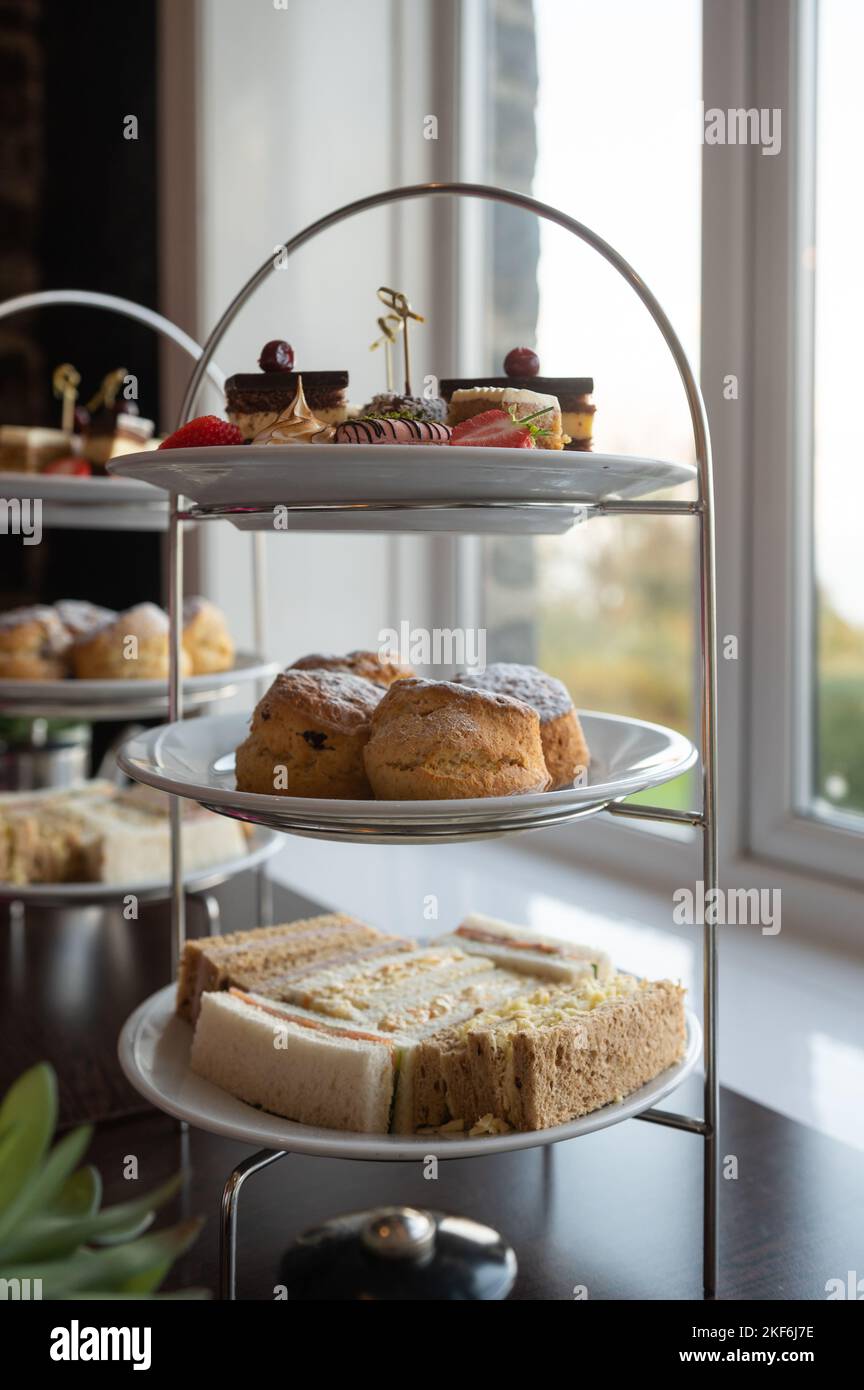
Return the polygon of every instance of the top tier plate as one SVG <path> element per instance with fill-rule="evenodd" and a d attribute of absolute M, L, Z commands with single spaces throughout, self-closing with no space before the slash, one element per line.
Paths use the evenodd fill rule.
<path fill-rule="evenodd" d="M 243 529 L 311 530 L 512 532 L 563 533 L 581 518 L 583 508 L 618 499 L 634 499 L 695 480 L 697 470 L 691 465 L 623 456 L 590 453 L 434 446 L 349 446 L 297 445 L 285 447 L 245 446 L 165 450 L 122 457 L 108 465 L 113 474 L 148 482 L 190 499 L 205 512 L 223 513 Z"/>

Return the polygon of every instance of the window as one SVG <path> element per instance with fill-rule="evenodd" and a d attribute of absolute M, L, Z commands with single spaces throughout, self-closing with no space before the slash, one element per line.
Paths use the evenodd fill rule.
<path fill-rule="evenodd" d="M 864 40 L 864 9 L 859 0 L 829 0 L 819 6 L 816 50 L 815 244 L 807 262 L 814 279 L 812 483 L 813 515 L 813 612 L 811 689 L 813 754 L 803 795 L 804 808 L 827 820 L 848 816 L 864 830 L 864 572 L 861 555 L 861 519 L 864 514 L 864 476 L 860 464 L 861 323 L 864 319 L 864 289 L 857 269 L 864 232 L 864 189 L 860 177 L 849 174 L 860 166 L 856 82 Z"/>
<path fill-rule="evenodd" d="M 700 317 L 700 146 L 697 125 L 701 84 L 701 7 L 692 0 L 665 0 L 662 44 L 657 46 L 657 8 L 631 0 L 615 0 L 599 8 L 584 1 L 535 0 L 534 5 L 492 4 L 488 50 L 494 82 L 487 122 L 488 181 L 523 189 L 587 222 L 626 256 L 658 294 L 698 369 Z M 694 723 L 695 528 L 688 518 L 603 519 L 563 536 L 485 542 L 485 606 L 489 659 L 533 661 L 565 680 L 579 706 L 633 715 L 692 732 Z M 542 371 L 551 375 L 594 375 L 596 404 L 595 447 L 601 451 L 693 461 L 692 440 L 684 395 L 668 350 L 643 307 L 613 269 L 563 230 L 507 207 L 489 212 L 486 232 L 492 244 L 486 362 L 474 365 L 497 373 L 510 346 L 536 343 Z M 682 807 L 693 802 L 695 778 L 688 776 L 641 799 Z M 573 82 L 573 56 L 590 28 L 591 57 Z"/>

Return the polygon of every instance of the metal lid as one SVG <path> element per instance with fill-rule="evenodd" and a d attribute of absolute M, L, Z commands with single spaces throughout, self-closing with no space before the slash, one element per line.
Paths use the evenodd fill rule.
<path fill-rule="evenodd" d="M 340 1216 L 302 1234 L 282 1260 L 282 1276 L 289 1298 L 298 1301 L 331 1300 L 412 1300 L 490 1301 L 506 1299 L 516 1276 L 516 1257 L 496 1231 L 466 1218 L 407 1207 L 393 1206 Z"/>

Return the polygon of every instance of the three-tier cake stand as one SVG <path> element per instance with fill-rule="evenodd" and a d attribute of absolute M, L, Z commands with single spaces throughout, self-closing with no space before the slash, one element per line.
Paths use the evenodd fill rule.
<path fill-rule="evenodd" d="M 378 843 L 430 843 L 500 835 L 608 811 L 618 817 L 683 825 L 700 831 L 705 891 L 717 886 L 716 799 L 716 616 L 712 463 L 704 400 L 682 346 L 659 301 L 620 254 L 587 226 L 547 204 L 515 192 L 478 184 L 445 181 L 391 189 L 358 200 L 327 214 L 286 241 L 279 263 L 324 231 L 365 211 L 405 200 L 450 195 L 510 204 L 564 228 L 602 256 L 637 294 L 663 335 L 685 388 L 695 442 L 696 468 L 617 456 L 565 453 L 562 464 L 533 455 L 530 471 L 494 450 L 437 449 L 434 469 L 430 449 L 364 448 L 354 455 L 354 481 L 338 468 L 348 449 L 319 450 L 316 473 L 304 470 L 295 445 L 289 462 L 272 448 L 259 466 L 254 449 L 232 450 L 197 450 L 198 463 L 171 452 L 158 456 L 159 482 L 172 492 L 170 520 L 171 724 L 125 746 L 119 763 L 130 776 L 173 791 L 173 974 L 185 937 L 178 792 L 225 813 L 297 834 Z M 624 801 L 635 786 L 611 775 L 583 789 L 444 806 L 427 803 L 353 803 L 351 813 L 289 797 L 256 797 L 233 790 L 229 753 L 238 722 L 208 734 L 206 721 L 196 720 L 200 747 L 193 748 L 184 718 L 180 675 L 183 527 L 226 517 L 246 529 L 272 529 L 275 505 L 298 530 L 419 530 L 481 534 L 562 532 L 579 518 L 618 515 L 687 515 L 697 520 L 699 538 L 701 808 L 683 812 Z M 120 1058 L 130 1082 L 157 1105 L 184 1120 L 261 1147 L 230 1174 L 223 1193 L 220 1256 L 222 1297 L 235 1298 L 238 1201 L 245 1179 L 290 1152 L 397 1161 L 473 1156 L 558 1142 L 633 1117 L 698 1135 L 704 1144 L 703 1281 L 706 1298 L 716 1293 L 718 1168 L 717 945 L 714 922 L 706 921 L 703 936 L 704 1100 L 701 1118 L 656 1108 L 696 1065 L 702 1047 L 697 1019 L 688 1013 L 688 1047 L 683 1061 L 630 1098 L 556 1129 L 479 1138 L 341 1134 L 264 1116 L 194 1077 L 188 1068 L 188 1026 L 173 1018 L 170 985 L 142 1005 L 129 1019 L 120 1038 Z M 697 750 L 679 735 L 633 720 L 619 721 L 655 749 L 655 773 L 642 778 L 642 786 L 656 786 L 695 763 Z M 241 289 L 212 331 L 190 378 L 178 423 L 188 419 L 209 362 L 236 314 L 274 268 L 269 258 Z M 694 501 L 657 500 L 652 493 L 693 477 L 698 485 Z M 154 457 L 118 461 L 111 471 L 139 478 L 148 476 Z M 606 715 L 595 716 L 598 737 L 616 738 Z M 459 483 L 445 496 L 445 483 L 457 470 Z M 337 472 L 329 490 L 323 479 L 330 468 Z"/>

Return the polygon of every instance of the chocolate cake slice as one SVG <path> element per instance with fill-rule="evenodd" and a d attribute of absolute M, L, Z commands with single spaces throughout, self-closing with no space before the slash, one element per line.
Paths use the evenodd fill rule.
<path fill-rule="evenodd" d="M 589 451 L 592 445 L 593 418 L 596 408 L 590 397 L 594 389 L 593 378 L 558 378 L 535 375 L 531 376 L 503 376 L 482 378 L 442 379 L 439 384 L 440 395 L 448 404 L 454 391 L 475 388 L 512 388 L 532 391 L 557 397 L 561 409 L 563 433 L 570 436 L 570 442 L 563 447 L 568 450 Z"/>
<path fill-rule="evenodd" d="M 288 408 L 296 395 L 298 382 L 301 376 L 306 400 L 314 415 L 324 424 L 339 424 L 347 418 L 348 408 L 347 404 L 348 370 L 323 372 L 288 372 L 282 371 L 236 374 L 228 378 L 225 383 L 226 411 L 229 420 L 236 424 L 245 440 L 250 440 L 262 430 L 271 426 L 282 412 Z"/>

